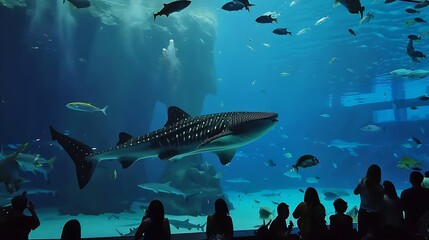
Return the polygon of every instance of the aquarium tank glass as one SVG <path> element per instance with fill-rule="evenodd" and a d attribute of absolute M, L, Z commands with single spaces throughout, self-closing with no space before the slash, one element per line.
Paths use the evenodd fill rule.
<path fill-rule="evenodd" d="M 171 2 L 163 0 L 0 0 L 0 143 L 2 147 L 0 159 L 0 206 L 7 206 L 13 197 L 26 191 L 41 221 L 41 226 L 29 234 L 32 239 L 59 238 L 64 222 L 76 218 L 82 223 L 82 237 L 99 237 L 133 235 L 151 200 L 162 200 L 173 233 L 204 232 L 207 215 L 214 213 L 214 201 L 220 197 L 227 201 L 236 231 L 255 229 L 265 220 L 275 218 L 277 203 L 286 202 L 292 211 L 303 199 L 305 188 L 316 187 L 328 217 L 334 213 L 333 200 L 340 197 L 348 202 L 347 212 L 355 217 L 360 200 L 352 191 L 372 163 L 382 168 L 382 180 L 392 180 L 399 192 L 411 186 L 408 180 L 411 171 L 428 171 L 429 66 L 425 54 L 429 52 L 429 27 L 425 22 L 429 8 L 416 6 L 413 2 L 374 0 L 349 1 L 271 0 L 203 1 L 199 0 Z"/>

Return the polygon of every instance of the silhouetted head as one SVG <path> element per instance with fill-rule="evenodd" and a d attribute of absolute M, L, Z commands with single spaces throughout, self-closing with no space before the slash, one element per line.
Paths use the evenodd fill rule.
<path fill-rule="evenodd" d="M 398 199 L 398 197 L 396 189 L 394 185 L 391 181 L 387 181 L 387 180 L 383 182 L 383 183 L 385 194 L 386 195 L 390 198 L 393 199 Z"/>
<path fill-rule="evenodd" d="M 278 204 L 277 208 L 277 212 L 278 216 L 282 217 L 283 219 L 287 219 L 290 213 L 289 208 L 289 207 L 286 203 L 282 202 L 283 203 Z"/>
<path fill-rule="evenodd" d="M 25 209 L 27 206 L 28 200 L 26 196 L 26 192 L 21 193 L 23 194 L 14 197 L 11 202 L 13 209 L 17 212 L 22 213 Z"/>
<path fill-rule="evenodd" d="M 225 216 L 229 215 L 229 210 L 227 204 L 224 199 L 220 198 L 218 198 L 215 202 L 215 215 L 220 216 Z"/>
<path fill-rule="evenodd" d="M 421 182 L 422 183 L 424 178 L 423 174 L 417 171 L 413 171 L 410 175 L 410 179 L 409 180 L 413 187 L 414 186 L 421 186 Z"/>
<path fill-rule="evenodd" d="M 339 198 L 335 200 L 333 204 L 336 212 L 339 213 L 345 213 L 345 212 L 347 209 L 347 202 L 342 199 L 343 198 Z"/>
<path fill-rule="evenodd" d="M 63 228 L 61 236 L 61 240 L 81 240 L 81 226 L 79 221 L 75 219 L 73 219 L 66 222 Z"/>
<path fill-rule="evenodd" d="M 381 169 L 377 164 L 373 164 L 369 166 L 366 175 L 366 183 L 371 186 L 373 186 L 381 183 Z"/>
<path fill-rule="evenodd" d="M 319 204 L 320 204 L 320 200 L 316 189 L 312 187 L 310 187 L 306 189 L 304 196 L 304 202 L 305 202 L 310 206 L 315 206 Z"/>
<path fill-rule="evenodd" d="M 149 205 L 147 211 L 147 217 L 149 217 L 153 222 L 162 224 L 164 217 L 165 214 L 163 205 L 161 201 L 159 200 L 152 200 Z"/>

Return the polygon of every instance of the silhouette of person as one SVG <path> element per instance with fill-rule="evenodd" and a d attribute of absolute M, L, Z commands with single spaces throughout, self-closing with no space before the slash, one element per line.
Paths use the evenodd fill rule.
<path fill-rule="evenodd" d="M 286 203 L 283 202 L 277 205 L 277 217 L 272 221 L 270 226 L 269 229 L 269 235 L 271 240 L 289 240 L 290 238 L 290 234 L 293 227 L 293 225 L 292 221 L 289 221 L 289 226 L 287 226 L 286 221 L 290 214 L 289 207 Z"/>
<path fill-rule="evenodd" d="M 144 233 L 144 240 L 171 240 L 171 235 L 170 224 L 168 218 L 165 218 L 164 207 L 161 201 L 157 200 L 151 201 L 145 214 L 142 219 L 142 221 L 137 230 L 134 236 L 134 240 L 141 239 Z"/>
<path fill-rule="evenodd" d="M 336 212 L 336 214 L 330 216 L 330 231 L 332 238 L 332 240 L 338 240 L 353 239 L 353 220 L 351 216 L 345 214 L 345 213 L 347 209 L 347 202 L 342 199 L 343 198 L 339 198 L 335 200 L 333 204 Z"/>
<path fill-rule="evenodd" d="M 218 198 L 215 202 L 215 214 L 207 216 L 207 224 L 206 233 L 207 239 L 212 240 L 233 240 L 233 223 L 232 219 L 229 215 L 229 210 L 227 204 L 224 199 Z"/>
<path fill-rule="evenodd" d="M 8 236 L 4 239 L 13 240 L 28 240 L 28 236 L 31 230 L 35 230 L 40 224 L 40 221 L 35 211 L 33 203 L 27 199 L 26 193 L 25 191 L 22 195 L 16 196 L 12 199 L 11 204 L 12 204 L 12 208 L 9 214 L 7 222 Z M 24 209 L 28 209 L 31 214 L 31 216 L 24 215 Z"/>
<path fill-rule="evenodd" d="M 429 189 L 429 171 L 426 171 L 424 175 L 424 178 L 422 183 L 422 187 L 425 188 Z"/>
<path fill-rule="evenodd" d="M 321 204 L 316 188 L 310 187 L 306 189 L 304 196 L 304 201 L 299 204 L 294 211 L 292 215 L 296 219 L 298 219 L 298 227 L 300 230 L 301 235 L 304 240 L 310 240 L 327 239 L 328 231 L 329 231 L 326 225 L 325 217 L 326 215 L 325 207 Z"/>
<path fill-rule="evenodd" d="M 400 199 L 397 194 L 396 189 L 394 185 L 391 181 L 384 181 L 383 183 L 385 194 L 384 192 L 384 196 L 382 210 L 384 218 L 384 235 L 385 239 L 396 240 L 402 239 L 402 229 L 404 222 L 401 204 Z"/>
<path fill-rule="evenodd" d="M 368 167 L 366 175 L 363 179 L 360 180 L 358 184 L 354 190 L 354 195 L 360 195 L 360 208 L 358 214 L 358 231 L 361 237 L 366 237 L 370 238 L 372 237 L 376 238 L 380 238 L 383 226 L 383 217 L 381 213 L 384 194 L 384 190 L 381 184 L 381 169 L 377 164 L 373 164 Z"/>
<path fill-rule="evenodd" d="M 425 212 L 429 210 L 429 189 L 423 188 L 421 185 L 424 177 L 421 173 L 417 171 L 413 171 L 410 175 L 409 181 L 412 185 L 412 187 L 402 191 L 401 196 L 401 202 L 403 209 L 405 213 L 405 225 L 404 223 L 405 232 L 407 235 L 407 239 L 415 239 L 418 229 L 419 225 L 419 221 Z"/>
<path fill-rule="evenodd" d="M 73 219 L 66 222 L 62 230 L 61 239 L 62 240 L 81 240 L 81 227 L 80 223 L 77 219 Z"/>

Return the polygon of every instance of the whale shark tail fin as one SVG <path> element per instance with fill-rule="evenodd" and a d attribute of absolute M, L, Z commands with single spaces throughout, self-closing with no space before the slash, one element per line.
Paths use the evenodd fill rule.
<path fill-rule="evenodd" d="M 98 163 L 99 162 L 95 160 L 91 160 L 90 155 L 93 154 L 93 150 L 88 146 L 70 137 L 60 133 L 51 126 L 50 127 L 50 133 L 51 131 L 52 140 L 56 140 L 64 149 L 67 153 L 72 159 L 75 165 L 79 186 L 81 189 L 85 187 L 91 178 Z"/>

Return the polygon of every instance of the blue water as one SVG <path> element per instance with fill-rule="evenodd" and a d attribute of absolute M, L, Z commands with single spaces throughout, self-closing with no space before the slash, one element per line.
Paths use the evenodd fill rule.
<path fill-rule="evenodd" d="M 416 99 L 428 93 L 429 77 L 411 81 L 406 78 L 393 77 L 388 73 L 399 68 L 429 70 L 427 59 L 414 64 L 406 52 L 409 34 L 422 35 L 422 40 L 413 44 L 418 51 L 429 52 L 427 23 L 417 23 L 408 27 L 403 24 L 411 18 L 427 16 L 428 9 L 420 9 L 422 13 L 413 15 L 403 10 L 414 5 L 405 2 L 361 1 L 363 5 L 376 16 L 368 24 L 359 24 L 359 15 L 350 13 L 342 6 L 333 8 L 331 2 L 299 0 L 292 7 L 290 1 L 256 1 L 250 11 L 228 12 L 220 9 L 225 2 L 193 1 L 189 7 L 168 17 L 162 16 L 153 21 L 152 14 L 161 8 L 163 1 L 93 0 L 89 9 L 74 9 L 67 1 L 28 1 L 26 6 L 9 6 L 24 1 L 0 0 L 0 99 L 0 140 L 5 155 L 13 153 L 20 144 L 30 143 L 25 153 L 57 158 L 47 183 L 41 174 L 21 173 L 30 182 L 23 185 L 26 189 L 48 189 L 57 193 L 55 198 L 43 195 L 33 196 L 39 207 L 57 206 L 62 214 L 98 214 L 106 212 L 120 213 L 128 209 L 132 202 L 144 197 L 148 201 L 158 195 L 136 188 L 137 184 L 171 179 L 163 175 L 169 164 L 176 164 L 172 169 L 188 168 L 183 162 L 169 163 L 154 159 L 143 160 L 124 170 L 115 162 L 104 162 L 99 165 L 88 187 L 82 190 L 78 188 L 74 166 L 68 155 L 50 139 L 49 124 L 100 151 L 117 144 L 118 133 L 124 131 L 136 136 L 163 127 L 167 118 L 166 107 L 176 105 L 193 115 L 232 111 L 265 111 L 279 113 L 279 121 L 273 130 L 255 142 L 238 149 L 237 155 L 228 166 L 222 166 L 214 154 L 206 153 L 194 161 L 214 166 L 215 170 L 224 174 L 220 181 L 221 191 L 257 192 L 265 189 L 305 188 L 311 185 L 322 188 L 353 188 L 371 163 L 381 165 L 383 180 L 392 180 L 398 189 L 408 188 L 409 169 L 399 169 L 396 165 L 401 158 L 407 156 L 423 162 L 422 172 L 428 169 L 428 102 Z M 300 155 L 311 154 L 321 160 L 319 165 L 301 170 L 302 180 L 284 176 Z M 66 108 L 66 103 L 79 101 L 101 108 L 108 105 L 107 114 L 80 112 Z M 253 20 L 268 11 L 279 13 L 278 23 L 258 24 Z M 359 129 L 365 124 L 377 124 L 386 129 L 378 132 L 366 132 Z M 271 33 L 276 27 L 286 27 L 293 35 L 281 36 Z M 319 177 L 319 183 L 309 184 L 304 180 L 308 177 Z M 227 182 L 237 178 L 248 180 L 251 184 Z M 341 149 L 333 145 L 338 141 L 352 145 Z M 263 162 L 271 158 L 277 165 L 269 168 Z M 419 138 L 423 144 L 417 148 L 411 137 Z M 315 26 L 316 20 L 329 16 L 324 23 Z M 5 201 L 11 195 L 0 189 Z M 305 34 L 296 35 L 303 28 L 310 28 Z M 174 39 L 174 48 L 168 49 L 170 39 Z M 352 28 L 358 35 L 352 36 L 347 30 Z M 213 209 L 195 210 L 205 214 Z M 163 47 L 170 55 L 162 55 Z M 117 179 L 111 176 L 116 169 Z M 419 106 L 415 111 L 410 106 Z"/>

